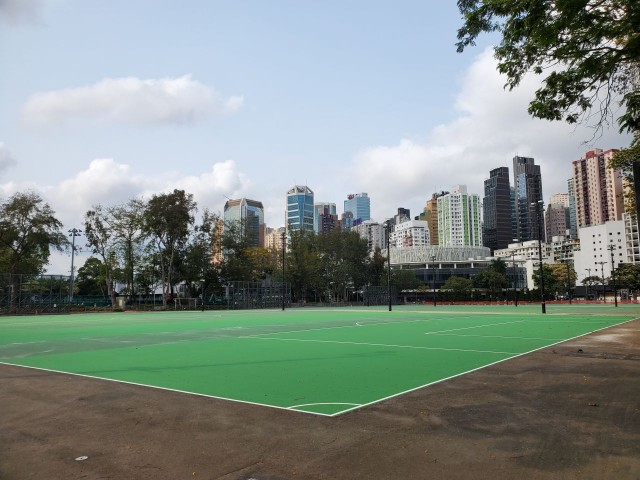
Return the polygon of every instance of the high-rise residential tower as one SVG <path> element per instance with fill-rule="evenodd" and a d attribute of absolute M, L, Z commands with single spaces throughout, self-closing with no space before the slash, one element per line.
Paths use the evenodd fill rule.
<path fill-rule="evenodd" d="M 314 193 L 309 187 L 302 185 L 296 185 L 288 190 L 286 196 L 286 224 L 287 232 L 303 230 L 310 231 L 314 231 Z"/>
<path fill-rule="evenodd" d="M 566 236 L 569 222 L 569 208 L 562 203 L 550 202 L 545 211 L 545 225 L 546 241 L 547 243 L 551 242 L 554 236 Z"/>
<path fill-rule="evenodd" d="M 616 150 L 590 149 L 581 159 L 573 161 L 573 190 L 575 201 L 577 228 L 602 224 L 608 221 L 621 220 L 624 209 L 622 196 L 623 188 L 622 175 L 619 169 L 614 170 L 607 165 Z"/>
<path fill-rule="evenodd" d="M 466 186 L 460 185 L 453 188 L 451 192 L 437 199 L 439 246 L 482 246 L 481 208 L 479 196 L 475 194 L 468 194 Z"/>
<path fill-rule="evenodd" d="M 511 192 L 509 178 L 509 169 L 506 167 L 500 167 L 490 171 L 490 177 L 484 181 L 483 218 L 483 244 L 490 249 L 492 253 L 497 249 L 507 248 L 508 244 L 513 241 L 512 226 Z"/>
<path fill-rule="evenodd" d="M 240 199 L 230 199 L 225 203 L 223 216 L 224 218 L 225 229 L 232 229 L 236 228 L 238 233 L 247 239 L 249 245 L 257 247 L 264 247 L 264 238 L 265 232 L 263 204 L 258 201 L 242 198 Z"/>
<path fill-rule="evenodd" d="M 336 215 L 336 203 L 319 202 L 314 204 L 314 230 L 317 234 L 321 231 L 320 226 L 320 215 Z"/>
<path fill-rule="evenodd" d="M 448 194 L 450 192 L 444 191 L 433 193 L 431 198 L 427 200 L 423 211 L 417 219 L 426 221 L 428 223 L 430 234 L 430 241 L 431 245 L 438 245 L 438 226 L 437 203 L 438 197 Z"/>
<path fill-rule="evenodd" d="M 346 200 L 344 200 L 344 212 L 351 212 L 353 215 L 353 221 L 352 225 L 355 226 L 362 222 L 370 219 L 370 199 L 367 193 L 363 192 L 361 193 L 349 194 Z"/>
<path fill-rule="evenodd" d="M 515 156 L 513 159 L 513 166 L 515 201 L 515 211 L 517 234 L 516 238 L 520 241 L 536 240 L 544 236 L 542 207 L 541 203 L 543 199 L 542 185 L 540 169 L 540 165 L 535 165 L 533 158 L 527 157 Z"/>
<path fill-rule="evenodd" d="M 574 181 L 571 177 L 567 182 L 568 189 L 569 205 L 569 223 L 568 227 L 571 238 L 578 238 L 576 208 L 574 186 Z"/>

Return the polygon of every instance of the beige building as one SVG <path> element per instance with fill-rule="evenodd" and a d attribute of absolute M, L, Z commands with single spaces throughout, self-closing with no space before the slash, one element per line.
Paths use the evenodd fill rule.
<path fill-rule="evenodd" d="M 576 215 L 576 219 L 578 228 L 595 225 L 599 225 L 609 221 L 621 220 L 624 210 L 622 194 L 623 186 L 621 171 L 608 168 L 609 161 L 616 151 L 612 149 L 605 151 L 598 149 L 590 149 L 581 159 L 573 161 L 573 181 Z"/>
<path fill-rule="evenodd" d="M 282 250 L 283 240 L 283 234 L 287 230 L 283 227 L 277 228 L 272 228 L 266 227 L 265 244 L 265 248 L 269 249 Z"/>

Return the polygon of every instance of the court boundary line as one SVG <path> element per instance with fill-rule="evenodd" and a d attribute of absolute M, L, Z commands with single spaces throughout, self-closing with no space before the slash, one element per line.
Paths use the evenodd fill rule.
<path fill-rule="evenodd" d="M 547 345 L 525 352 L 500 360 L 463 372 L 441 379 L 392 395 L 386 397 L 378 400 L 363 404 L 360 406 L 349 409 L 330 415 L 331 417 L 335 417 L 391 399 L 436 384 L 464 375 L 516 358 L 567 342 L 610 328 L 632 322 L 636 320 L 640 320 L 640 317 L 636 317 L 625 321 L 611 325 L 554 343 Z"/>
<path fill-rule="evenodd" d="M 421 385 L 378 399 L 332 414 L 293 409 L 286 407 L 230 398 L 183 390 L 116 379 L 107 378 L 65 371 L 16 364 L 0 361 L 0 365 L 5 365 L 55 373 L 63 375 L 69 375 L 96 380 L 100 380 L 179 393 L 207 398 L 276 409 L 286 411 L 333 418 L 409 393 L 471 373 L 526 355 L 589 335 L 614 327 L 626 324 L 640 319 L 640 317 L 636 317 L 560 341 L 521 353 L 462 372 Z M 330 404 L 340 404 L 344 402 L 336 402 Z M 258 337 L 246 337 L 250 338 L 260 338 Z"/>
<path fill-rule="evenodd" d="M 335 344 L 358 345 L 367 346 L 388 347 L 414 349 L 448 351 L 476 353 L 482 353 L 502 355 L 515 355 L 518 353 L 512 352 L 506 352 L 483 350 L 462 349 L 439 347 L 415 346 L 408 345 L 388 344 L 361 342 L 326 340 L 300 339 L 289 338 L 255 337 L 237 337 L 247 339 L 270 340 L 291 341 L 315 343 L 330 343 Z"/>
<path fill-rule="evenodd" d="M 29 366 L 9 363 L 0 361 L 0 365 L 5 365 L 55 373 L 63 375 L 69 375 L 96 380 L 100 380 L 118 383 L 167 391 L 196 396 L 245 404 L 249 405 L 273 408 L 286 411 L 292 411 L 300 413 L 323 416 L 327 417 L 331 417 L 332 415 L 316 412 L 292 409 L 289 407 L 285 407 L 231 398 L 172 388 L 146 384 L 124 380 L 101 377 L 91 375 L 45 368 L 41 367 Z M 328 404 L 346 404 L 357 405 L 353 403 L 337 402 L 332 402 Z"/>

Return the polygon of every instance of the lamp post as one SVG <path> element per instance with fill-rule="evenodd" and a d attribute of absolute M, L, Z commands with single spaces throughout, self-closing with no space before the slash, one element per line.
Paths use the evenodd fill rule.
<path fill-rule="evenodd" d="M 512 260 L 513 275 L 514 297 L 514 303 L 517 308 L 518 305 L 518 279 L 517 272 L 515 264 L 515 252 L 511 252 Z"/>
<path fill-rule="evenodd" d="M 587 268 L 585 269 L 588 273 L 588 277 L 587 277 L 589 280 L 586 285 L 586 293 L 587 301 L 589 298 L 589 282 L 591 282 L 591 268 Z"/>
<path fill-rule="evenodd" d="M 286 288 L 285 277 L 285 264 L 286 242 L 286 231 L 283 231 L 281 235 L 282 243 L 282 287 L 281 291 L 282 301 L 282 311 L 286 310 L 285 309 L 285 292 Z"/>
<path fill-rule="evenodd" d="M 607 262 L 601 261 L 599 262 L 595 262 L 595 263 L 600 265 L 601 267 L 601 279 L 602 289 L 603 303 L 605 300 L 605 287 L 604 280 L 603 265 Z"/>
<path fill-rule="evenodd" d="M 435 272 L 436 274 L 435 262 L 436 256 L 432 254 L 430 257 L 432 264 L 433 271 L 432 275 L 432 279 L 433 299 L 433 306 L 436 307 L 437 305 L 436 293 L 435 280 Z"/>
<path fill-rule="evenodd" d="M 546 314 L 545 294 L 544 289 L 544 277 L 543 273 L 542 252 L 542 240 L 541 217 L 541 210 L 543 203 L 542 199 L 536 202 L 532 202 L 530 206 L 535 206 L 537 213 L 538 235 L 538 243 L 539 265 L 540 282 L 541 300 L 541 309 L 543 314 Z"/>
<path fill-rule="evenodd" d="M 390 258 L 390 236 L 391 222 L 388 220 L 385 225 L 386 225 L 386 230 L 385 228 L 386 233 L 387 247 L 387 277 L 388 309 L 391 313 L 392 309 L 391 286 L 391 281 Z"/>
<path fill-rule="evenodd" d="M 74 265 L 75 243 L 75 238 L 82 235 L 82 231 L 81 230 L 75 228 L 68 230 L 69 234 L 72 238 L 72 244 L 71 267 L 70 285 L 69 292 L 69 302 L 71 303 L 73 300 L 74 275 Z"/>
<path fill-rule="evenodd" d="M 616 283 L 615 272 L 614 255 L 615 245 L 611 244 L 609 244 L 607 248 L 610 252 L 611 258 L 611 273 L 613 281 L 614 293 L 614 301 L 615 307 L 618 307 L 617 296 L 617 287 Z"/>

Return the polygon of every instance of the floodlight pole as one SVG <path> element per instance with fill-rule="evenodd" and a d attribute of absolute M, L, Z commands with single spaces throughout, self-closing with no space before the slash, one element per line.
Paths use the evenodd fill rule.
<path fill-rule="evenodd" d="M 589 298 L 589 283 L 591 280 L 591 268 L 587 268 L 585 269 L 588 273 L 589 282 L 587 282 L 586 287 L 586 293 L 587 301 Z"/>
<path fill-rule="evenodd" d="M 541 302 L 541 309 L 543 314 L 546 314 L 546 307 L 544 295 L 544 276 L 542 258 L 542 241 L 541 218 L 541 209 L 543 202 L 542 200 L 538 200 L 537 202 L 533 202 L 531 205 L 536 207 L 537 213 L 538 235 L 539 236 L 538 241 L 539 267 L 540 280 Z"/>
<path fill-rule="evenodd" d="M 386 221 L 386 227 L 387 253 L 387 266 L 388 300 L 388 311 L 392 312 L 391 284 L 391 280 L 390 259 L 390 230 L 391 226 L 390 221 Z"/>
<path fill-rule="evenodd" d="M 603 302 L 605 302 L 605 287 L 604 280 L 603 265 L 607 262 L 601 261 L 599 262 L 595 262 L 595 263 L 600 265 L 601 267 L 601 278 Z"/>
<path fill-rule="evenodd" d="M 616 283 L 615 272 L 614 255 L 615 245 L 611 244 L 606 248 L 610 251 L 611 259 L 611 273 L 613 281 L 614 291 L 614 303 L 615 307 L 618 307 L 617 296 L 617 287 Z"/>
<path fill-rule="evenodd" d="M 515 252 L 511 252 L 512 260 L 513 277 L 514 295 L 514 303 L 517 308 L 518 305 L 518 299 L 517 294 L 518 296 L 517 283 L 517 273 L 515 265 Z"/>
<path fill-rule="evenodd" d="M 286 310 L 285 309 L 285 291 L 286 287 L 285 280 L 285 264 L 286 242 L 286 231 L 281 233 L 282 239 L 282 311 Z"/>
<path fill-rule="evenodd" d="M 572 304 L 571 286 L 570 269 L 569 264 L 570 260 L 567 258 L 565 258 L 565 261 L 567 273 L 567 294 L 569 297 L 569 303 Z"/>
<path fill-rule="evenodd" d="M 436 256 L 432 254 L 430 258 L 432 262 L 432 267 L 433 271 L 432 278 L 433 299 L 433 306 L 436 307 L 437 305 L 436 293 L 435 280 L 436 269 L 435 268 L 435 262 Z"/>
<path fill-rule="evenodd" d="M 77 236 L 81 236 L 82 232 L 81 230 L 75 228 L 68 230 L 69 234 L 72 238 L 72 244 L 71 267 L 70 285 L 69 292 L 69 302 L 71 303 L 73 300 L 74 275 L 74 265 L 75 243 L 75 239 Z"/>

